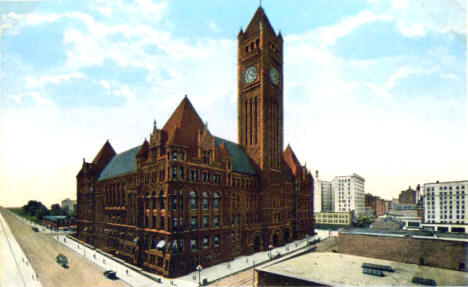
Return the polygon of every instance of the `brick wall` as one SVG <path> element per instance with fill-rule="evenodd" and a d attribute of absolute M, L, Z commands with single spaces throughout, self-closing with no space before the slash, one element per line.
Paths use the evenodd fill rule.
<path fill-rule="evenodd" d="M 466 270 L 468 263 L 468 242 L 439 240 L 431 239 L 405 238 L 401 238 L 385 236 L 362 235 L 348 234 L 340 233 L 338 240 L 339 252 L 347 254 L 388 260 L 406 263 L 417 264 L 423 263 L 424 265 L 455 270 L 459 270 L 460 264 L 464 264 Z"/>

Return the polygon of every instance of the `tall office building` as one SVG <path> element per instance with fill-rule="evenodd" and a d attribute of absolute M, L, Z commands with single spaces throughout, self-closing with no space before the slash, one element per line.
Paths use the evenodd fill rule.
<path fill-rule="evenodd" d="M 333 193 L 334 211 L 337 212 L 354 211 L 355 218 L 365 214 L 365 207 L 364 178 L 354 173 L 349 176 L 338 176 L 333 179 L 332 184 Z"/>
<path fill-rule="evenodd" d="M 468 210 L 466 207 L 468 200 L 468 180 L 462 181 L 438 182 L 424 184 L 424 227 L 432 226 L 437 231 L 451 231 L 468 232 L 467 223 L 468 225 Z"/>
<path fill-rule="evenodd" d="M 329 181 L 320 180 L 318 171 L 315 172 L 314 187 L 314 212 L 333 212 L 333 202 L 332 183 Z"/>

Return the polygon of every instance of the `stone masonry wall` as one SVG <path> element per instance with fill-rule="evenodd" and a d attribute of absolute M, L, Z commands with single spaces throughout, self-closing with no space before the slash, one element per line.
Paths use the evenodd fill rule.
<path fill-rule="evenodd" d="M 460 266 L 464 266 L 466 272 L 468 263 L 468 242 L 439 240 L 435 239 L 403 238 L 384 236 L 345 234 L 340 233 L 338 240 L 339 252 L 342 253 L 354 255 L 381 259 L 414 264 L 419 264 L 455 270 L 460 270 Z"/>

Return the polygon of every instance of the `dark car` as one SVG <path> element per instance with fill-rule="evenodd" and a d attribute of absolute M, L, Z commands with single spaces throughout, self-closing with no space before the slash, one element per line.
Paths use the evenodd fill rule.
<path fill-rule="evenodd" d="M 59 254 L 56 258 L 56 262 L 61 265 L 61 266 L 65 268 L 69 268 L 68 264 L 68 260 L 66 256 L 62 254 Z"/>
<path fill-rule="evenodd" d="M 116 272 L 111 270 L 108 270 L 104 272 L 103 275 L 107 278 L 112 280 L 116 280 L 119 278 L 116 276 Z"/>
<path fill-rule="evenodd" d="M 32 230 L 36 232 L 39 232 L 39 229 L 36 227 L 32 227 Z"/>

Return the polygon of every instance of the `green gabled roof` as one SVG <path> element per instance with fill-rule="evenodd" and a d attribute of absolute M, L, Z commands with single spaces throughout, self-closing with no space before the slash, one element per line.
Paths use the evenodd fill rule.
<path fill-rule="evenodd" d="M 131 149 L 116 155 L 112 159 L 103 170 L 100 174 L 98 181 L 100 181 L 112 178 L 129 173 L 136 171 L 136 156 L 141 146 L 138 146 Z"/>
<path fill-rule="evenodd" d="M 220 147 L 223 141 L 225 145 L 229 152 L 232 157 L 232 171 L 252 175 L 256 175 L 256 173 L 250 164 L 247 156 L 244 151 L 239 144 L 214 136 L 214 142 Z"/>

